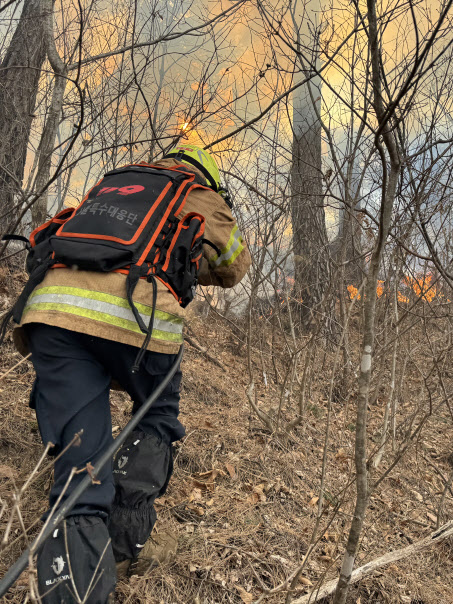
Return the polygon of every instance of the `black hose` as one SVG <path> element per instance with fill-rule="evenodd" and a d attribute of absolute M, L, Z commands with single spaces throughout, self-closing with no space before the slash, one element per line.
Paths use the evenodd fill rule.
<path fill-rule="evenodd" d="M 117 450 L 136 426 L 163 391 L 177 370 L 181 361 L 183 353 L 183 345 L 181 348 L 174 362 L 165 378 L 156 390 L 145 402 L 139 409 L 123 430 L 105 451 L 101 457 L 94 465 L 91 475 L 87 474 L 57 511 L 38 540 L 42 542 L 53 532 L 56 527 L 70 512 L 80 496 L 92 482 L 92 475 L 96 476 L 105 464 L 110 461 Z M 4 596 L 20 575 L 27 568 L 30 549 L 36 544 L 37 538 L 33 543 L 7 572 L 0 582 L 0 598 Z"/>

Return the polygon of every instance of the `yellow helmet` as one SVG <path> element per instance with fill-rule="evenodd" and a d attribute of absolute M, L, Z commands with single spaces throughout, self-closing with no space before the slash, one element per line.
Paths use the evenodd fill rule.
<path fill-rule="evenodd" d="M 205 150 L 200 147 L 186 143 L 180 143 L 163 156 L 165 158 L 174 158 L 190 164 L 199 169 L 203 174 L 207 180 L 209 186 L 215 191 L 219 191 L 220 185 L 220 173 L 216 162 L 212 156 Z"/>

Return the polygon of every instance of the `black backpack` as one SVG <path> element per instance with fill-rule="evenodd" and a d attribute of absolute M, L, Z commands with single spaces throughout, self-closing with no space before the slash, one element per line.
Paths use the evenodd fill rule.
<path fill-rule="evenodd" d="M 202 251 L 203 238 L 206 219 L 199 213 L 189 213 L 178 219 L 189 193 L 195 188 L 208 189 L 202 178 L 181 166 L 169 168 L 146 164 L 125 166 L 107 173 L 88 193 L 77 208 L 66 208 L 31 233 L 26 267 L 30 277 L 12 311 L 13 320 L 18 324 L 29 296 L 50 268 L 71 267 L 83 270 L 107 272 L 114 271 L 126 274 L 126 295 L 139 327 L 146 337 L 133 369 L 137 370 L 151 336 L 157 293 L 156 278 L 166 285 L 183 308 L 194 298 Z M 145 278 L 153 284 L 153 302 L 150 323 L 146 327 L 131 298 L 139 278 Z M 7 239 L 21 238 L 8 234 Z"/>

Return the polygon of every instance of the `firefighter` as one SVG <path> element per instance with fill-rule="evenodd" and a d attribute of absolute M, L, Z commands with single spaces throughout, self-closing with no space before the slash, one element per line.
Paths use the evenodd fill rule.
<path fill-rule="evenodd" d="M 14 330 L 15 343 L 22 355 L 31 350 L 36 376 L 30 399 L 31 407 L 35 409 L 43 443 L 53 443 L 52 453 L 56 456 L 49 510 L 69 495 L 85 474 L 77 474 L 67 483 L 71 468 L 83 468 L 96 461 L 112 440 L 109 392 L 113 381 L 131 396 L 134 413 L 162 381 L 175 359 L 183 340 L 184 311 L 167 285 L 158 280 L 153 330 L 138 372 L 130 372 L 138 351 L 143 345 L 143 335 L 137 325 L 125 292 L 126 275 L 121 272 L 100 272 L 56 266 L 48 270 L 27 300 L 20 324 Z M 71 603 L 82 600 L 90 604 L 110 602 L 115 586 L 115 567 L 121 577 L 146 567 L 150 560 L 159 558 L 159 548 L 165 551 L 166 544 L 150 536 L 156 520 L 154 501 L 165 492 L 173 470 L 172 443 L 184 437 L 185 430 L 178 418 L 181 377 L 180 368 L 167 387 L 117 453 L 111 466 L 103 469 L 97 481 L 85 491 L 66 520 L 41 547 L 37 558 L 38 586 L 43 604 Z M 220 186 L 219 170 L 214 159 L 207 151 L 189 144 L 179 144 L 154 165 L 172 170 L 182 166 L 188 173 L 195 173 L 205 186 L 189 191 L 183 213 L 195 212 L 205 217 L 205 237 L 211 244 L 204 244 L 198 279 L 199 284 L 231 288 L 243 278 L 250 264 L 249 252 L 231 212 L 231 203 Z M 153 286 L 145 279 L 139 279 L 134 292 L 134 302 L 141 316 L 150 317 Z M 81 439 L 59 455 L 82 429 Z M 170 537 L 167 549 L 175 549 L 175 542 Z"/>

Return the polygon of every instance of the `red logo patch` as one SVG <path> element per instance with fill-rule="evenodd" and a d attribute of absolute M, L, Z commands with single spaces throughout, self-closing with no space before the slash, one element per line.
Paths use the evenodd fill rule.
<path fill-rule="evenodd" d="M 132 185 L 128 186 L 124 186 L 120 188 L 114 187 L 105 187 L 100 190 L 96 196 L 97 197 L 104 194 L 115 191 L 120 195 L 128 195 L 136 193 L 143 191 L 146 187 L 139 185 Z"/>

